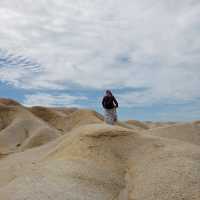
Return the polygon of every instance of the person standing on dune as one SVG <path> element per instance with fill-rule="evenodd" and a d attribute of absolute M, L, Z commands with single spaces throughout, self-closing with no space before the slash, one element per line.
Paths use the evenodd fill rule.
<path fill-rule="evenodd" d="M 102 104 L 105 111 L 105 115 L 104 118 L 105 122 L 112 125 L 117 121 L 117 115 L 116 108 L 118 108 L 118 103 L 116 99 L 113 95 L 111 91 L 110 90 L 106 90 L 106 93 L 104 97 L 103 96 Z"/>

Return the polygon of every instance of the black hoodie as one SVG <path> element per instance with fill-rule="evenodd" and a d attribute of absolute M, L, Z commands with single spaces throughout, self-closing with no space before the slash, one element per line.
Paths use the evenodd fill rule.
<path fill-rule="evenodd" d="M 103 107 L 106 109 L 113 109 L 114 107 L 118 107 L 118 103 L 114 96 L 104 96 L 102 102 Z"/>

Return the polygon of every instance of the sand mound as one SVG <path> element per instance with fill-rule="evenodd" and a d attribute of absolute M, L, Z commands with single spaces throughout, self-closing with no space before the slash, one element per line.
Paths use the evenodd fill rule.
<path fill-rule="evenodd" d="M 48 108 L 38 107 L 26 108 L 22 106 L 0 104 L 0 199 L 5 200 L 20 200 L 24 199 L 33 200 L 37 199 L 46 200 L 142 200 L 180 200 L 187 199 L 200 200 L 200 150 L 199 145 L 200 141 L 199 137 L 200 129 L 199 122 L 181 124 L 171 123 L 161 123 L 161 126 L 154 123 L 148 124 L 132 120 L 127 123 L 123 122 L 119 122 L 114 126 L 106 125 L 103 121 L 103 117 L 99 114 L 93 111 L 81 109 L 55 108 Z M 6 154 L 10 155 L 3 157 Z"/>
<path fill-rule="evenodd" d="M 29 109 L 33 114 L 46 122 L 50 125 L 61 131 L 68 131 L 68 128 L 66 124 L 67 118 L 67 116 L 71 114 L 77 110 L 78 109 L 70 109 L 72 108 L 66 109 L 59 109 L 61 110 L 54 108 L 48 108 L 42 107 L 36 106 L 38 107 L 33 107 Z"/>
<path fill-rule="evenodd" d="M 200 125 L 200 121 L 197 121 L 193 122 L 193 124 L 198 125 Z"/>
<path fill-rule="evenodd" d="M 103 119 L 103 117 L 99 114 L 94 111 L 84 110 L 85 109 L 67 108 L 47 108 L 36 106 L 38 107 L 33 107 L 29 109 L 34 115 L 40 118 L 45 121 L 52 126 L 61 131 L 65 132 L 69 131 L 73 128 L 82 125 L 93 123 L 101 123 Z"/>
<path fill-rule="evenodd" d="M 167 127 L 178 124 L 177 122 L 158 122 L 146 121 L 145 123 L 149 128 L 150 129 L 158 128 L 163 127 Z"/>
<path fill-rule="evenodd" d="M 149 129 L 148 125 L 142 122 L 135 120 L 129 120 L 125 122 L 127 123 L 138 128 L 145 129 Z"/>
<path fill-rule="evenodd" d="M 17 101 L 10 99 L 4 98 L 0 98 L 0 105 L 13 106 L 20 106 L 20 105 Z"/>
<path fill-rule="evenodd" d="M 37 118 L 24 108 L 23 107 L 13 106 L 12 107 L 3 105 L 5 106 L 0 106 L 0 154 L 8 154 L 16 151 L 20 151 L 26 149 L 24 148 L 28 148 L 40 145 L 46 143 L 59 136 L 60 134 L 57 130 L 52 127 L 50 127 L 44 122 Z"/>
<path fill-rule="evenodd" d="M 3 105 L 4 106 L 0 105 L 0 131 L 7 127 L 12 121 L 15 117 L 17 112 L 17 108 L 13 107 L 10 107 Z"/>
<path fill-rule="evenodd" d="M 167 138 L 176 139 L 194 144 L 200 145 L 200 127 L 198 124 L 194 123 L 184 123 L 186 124 L 181 124 L 169 126 L 159 128 L 155 129 L 153 129 L 147 132 L 155 136 L 158 136 Z"/>
<path fill-rule="evenodd" d="M 16 154 L 10 156 L 0 161 L 0 199 L 9 200 L 34 199 L 51 200 L 61 200 L 65 199 L 74 200 L 109 200 L 113 199 L 124 200 L 142 200 L 146 199 L 151 200 L 160 199 L 165 200 L 174 199 L 178 200 L 187 199 L 193 199 L 198 200 L 200 197 L 200 166 L 199 162 L 200 156 L 200 149 L 195 145 L 180 142 L 176 140 L 169 140 L 164 138 L 160 138 L 140 133 L 136 133 L 128 129 L 117 126 L 111 126 L 103 124 L 93 124 L 81 126 L 75 129 L 52 142 L 37 148 Z"/>
<path fill-rule="evenodd" d="M 87 110 L 83 109 L 80 109 L 78 110 L 67 117 L 67 120 L 68 130 L 71 130 L 73 128 L 79 127 L 83 125 L 98 123 L 103 123 L 103 117 L 99 114 L 94 111 Z"/>
<path fill-rule="evenodd" d="M 4 155 L 15 152 L 38 146 L 46 143 L 60 136 L 60 134 L 64 134 L 76 127 L 87 124 L 96 123 L 102 123 L 102 116 L 94 111 L 84 110 L 83 109 L 79 110 L 75 108 L 52 108 L 38 107 L 27 108 L 20 106 L 17 102 L 12 104 L 6 105 L 6 102 L 13 102 L 12 100 L 6 99 L 6 101 L 2 100 L 2 102 L 5 102 L 5 105 L 0 105 L 0 154 Z"/>

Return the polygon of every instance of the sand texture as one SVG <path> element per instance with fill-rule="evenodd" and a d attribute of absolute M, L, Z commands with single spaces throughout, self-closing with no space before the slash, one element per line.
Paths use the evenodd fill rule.
<path fill-rule="evenodd" d="M 51 108 L 36 106 L 38 107 L 27 108 L 12 100 L 8 99 L 0 99 L 0 200 L 200 200 L 200 121 L 188 123 L 160 123 L 142 122 L 134 120 L 130 120 L 126 122 L 119 122 L 113 126 L 105 124 L 101 115 L 93 111 L 73 108 Z"/>

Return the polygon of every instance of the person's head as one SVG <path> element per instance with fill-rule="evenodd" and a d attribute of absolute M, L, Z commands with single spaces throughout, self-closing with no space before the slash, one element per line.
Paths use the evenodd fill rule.
<path fill-rule="evenodd" d="M 106 96 L 112 96 L 112 94 L 111 90 L 106 90 Z"/>

